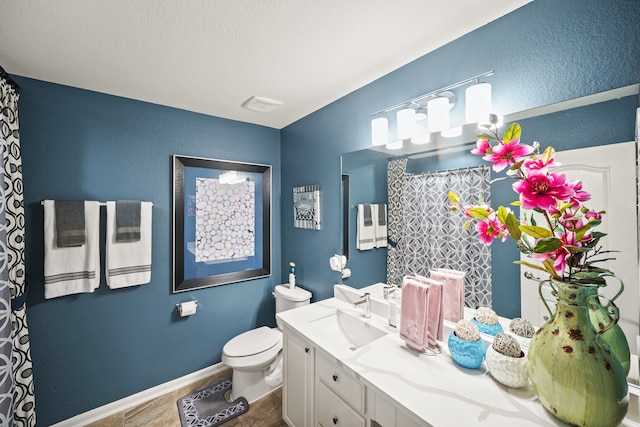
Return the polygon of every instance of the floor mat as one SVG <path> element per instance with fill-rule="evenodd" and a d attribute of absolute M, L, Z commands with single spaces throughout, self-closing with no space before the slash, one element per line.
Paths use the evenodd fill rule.
<path fill-rule="evenodd" d="M 224 396 L 226 391 L 231 389 L 231 378 L 227 378 L 219 383 L 205 389 L 184 397 L 177 401 L 178 410 L 182 427 L 215 427 L 248 411 L 250 406 L 244 397 L 240 397 L 232 402 L 227 402 Z"/>

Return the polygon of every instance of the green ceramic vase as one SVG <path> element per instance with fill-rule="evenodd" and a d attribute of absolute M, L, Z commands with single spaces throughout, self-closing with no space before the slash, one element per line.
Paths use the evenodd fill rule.
<path fill-rule="evenodd" d="M 552 318 L 535 333 L 530 344 L 528 355 L 531 383 L 536 394 L 543 407 L 560 420 L 575 426 L 605 427 L 618 425 L 626 414 L 629 402 L 626 374 L 622 364 L 601 336 L 617 324 L 619 316 L 617 307 L 611 302 L 606 307 L 608 315 L 605 323 L 596 331 L 590 317 L 590 310 L 596 310 L 599 303 L 597 293 L 593 294 L 593 288 L 598 286 L 581 285 L 551 280 L 551 284 L 556 291 L 557 303 Z"/>
<path fill-rule="evenodd" d="M 630 349 L 625 335 L 620 325 L 616 322 L 613 326 L 609 328 L 601 335 L 604 340 L 610 347 L 611 351 L 615 354 L 622 365 L 626 375 L 628 375 L 630 368 Z M 589 296 L 594 295 L 596 297 L 590 297 L 593 303 L 590 307 L 589 313 L 591 321 L 596 331 L 604 329 L 610 322 L 610 315 L 607 308 L 601 304 L 600 299 L 597 295 L 598 293 L 598 286 L 591 286 L 587 288 Z M 623 282 L 619 279 L 620 283 L 620 291 L 611 299 L 612 303 L 621 294 L 624 288 Z"/>

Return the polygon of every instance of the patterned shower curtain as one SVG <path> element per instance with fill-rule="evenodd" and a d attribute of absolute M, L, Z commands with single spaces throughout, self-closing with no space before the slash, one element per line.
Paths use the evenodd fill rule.
<path fill-rule="evenodd" d="M 4 182 L 0 199 L 0 384 L 0 410 L 2 411 L 0 425 L 12 425 L 22 427 L 31 427 L 36 425 L 35 414 L 35 405 L 29 337 L 26 314 L 26 290 L 24 255 L 24 233 L 25 229 L 21 155 L 18 120 L 18 87 L 0 66 L 0 142 L 2 146 L 3 160 Z M 8 343 L 6 333 L 9 328 Z"/>
<path fill-rule="evenodd" d="M 388 238 L 387 253 L 387 284 L 400 286 L 402 281 L 402 269 L 398 262 L 398 241 L 401 236 L 402 209 L 403 187 L 403 178 L 406 172 L 407 158 L 403 159 L 396 159 L 388 161 L 388 175 L 387 179 L 388 193 L 387 234 Z"/>
<path fill-rule="evenodd" d="M 465 230 L 464 223 L 468 220 L 462 213 L 449 211 L 450 202 L 447 195 L 449 190 L 456 191 L 465 203 L 476 203 L 481 196 L 486 203 L 490 203 L 490 172 L 488 167 L 483 166 L 456 170 L 412 175 L 404 173 L 402 193 L 402 217 L 396 254 L 396 263 L 400 277 L 417 274 L 425 276 L 429 276 L 429 269 L 438 268 L 456 269 L 466 272 L 465 291 L 465 305 L 472 308 L 483 306 L 491 307 L 491 255 L 490 248 L 479 241 L 474 228 L 470 227 Z"/>

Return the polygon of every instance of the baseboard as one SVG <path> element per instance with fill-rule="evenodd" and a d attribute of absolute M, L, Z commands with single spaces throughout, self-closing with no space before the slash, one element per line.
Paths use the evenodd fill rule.
<path fill-rule="evenodd" d="M 119 400 L 110 403 L 52 425 L 51 427 L 75 427 L 89 424 L 136 406 L 193 383 L 217 374 L 229 368 L 221 362 L 219 363 L 176 379 L 159 385 Z"/>

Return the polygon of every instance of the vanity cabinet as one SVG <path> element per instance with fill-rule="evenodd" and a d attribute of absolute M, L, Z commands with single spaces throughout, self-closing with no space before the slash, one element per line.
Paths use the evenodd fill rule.
<path fill-rule="evenodd" d="M 314 417 L 315 359 L 315 348 L 305 339 L 285 326 L 283 337 L 283 402 L 283 419 L 291 427 L 313 427 Z"/>
<path fill-rule="evenodd" d="M 336 426 L 351 427 L 364 427 L 366 423 L 364 415 L 365 405 L 365 386 L 350 373 L 320 354 L 318 354 L 316 365 L 317 403 L 318 425 L 324 427 Z"/>
<path fill-rule="evenodd" d="M 371 425 L 377 427 L 432 427 L 424 421 L 418 422 L 415 418 L 410 416 L 398 408 L 384 396 L 380 393 L 377 393 L 372 390 L 369 390 L 368 397 L 368 405 L 370 409 L 372 422 Z"/>

